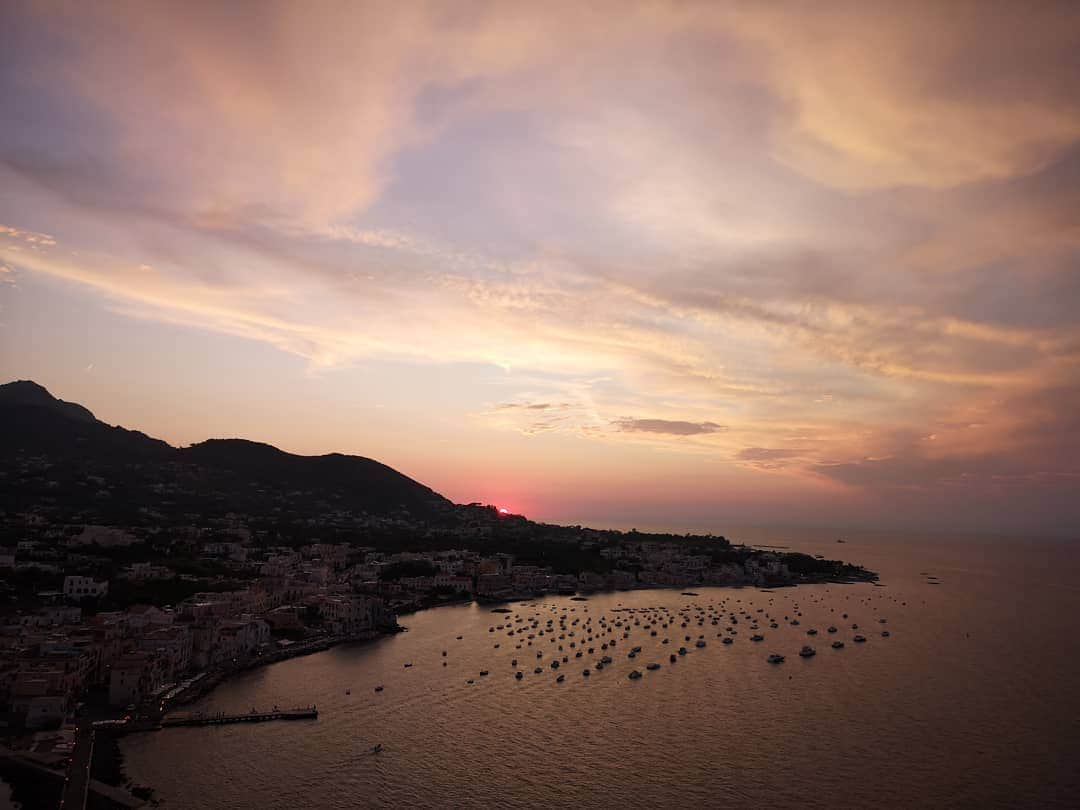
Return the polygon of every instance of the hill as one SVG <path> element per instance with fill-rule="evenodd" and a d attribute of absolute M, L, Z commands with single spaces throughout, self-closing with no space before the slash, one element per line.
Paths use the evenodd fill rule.
<path fill-rule="evenodd" d="M 234 513 L 287 514 L 294 518 L 317 517 L 333 522 L 333 514 L 345 512 L 387 517 L 398 515 L 429 518 L 452 507 L 444 497 L 388 466 L 368 458 L 338 454 L 301 457 L 264 444 L 240 439 L 214 439 L 180 449 L 145 434 L 102 423 L 87 408 L 55 398 L 43 387 L 27 380 L 0 385 L 0 465 L 9 484 L 0 495 L 0 507 L 13 511 L 51 505 L 59 512 L 51 517 L 60 521 L 133 522 L 139 513 L 183 520 Z"/>

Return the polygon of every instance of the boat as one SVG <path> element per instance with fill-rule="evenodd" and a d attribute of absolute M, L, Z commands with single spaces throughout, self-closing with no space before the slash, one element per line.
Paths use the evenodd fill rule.
<path fill-rule="evenodd" d="M 632 680 L 636 680 L 642 678 L 642 674 L 639 670 L 634 670 L 629 673 L 628 678 Z"/>
<path fill-rule="evenodd" d="M 678 650 L 678 655 L 683 656 L 687 654 L 687 651 L 685 647 L 680 647 Z"/>
<path fill-rule="evenodd" d="M 660 668 L 660 664 L 653 662 L 652 662 L 647 665 L 646 669 L 649 670 L 657 670 Z"/>
<path fill-rule="evenodd" d="M 890 636 L 890 631 L 886 630 L 882 631 L 881 636 L 886 638 Z"/>
<path fill-rule="evenodd" d="M 785 662 L 785 656 L 775 653 L 768 655 L 767 661 L 772 664 L 777 664 Z"/>
<path fill-rule="evenodd" d="M 854 642 L 859 643 L 864 643 L 866 640 L 866 638 L 860 634 L 861 635 L 855 635 L 853 639 Z"/>
<path fill-rule="evenodd" d="M 669 657 L 670 662 L 675 662 L 677 661 L 677 657 L 675 654 L 671 654 Z"/>
<path fill-rule="evenodd" d="M 590 676 L 591 672 L 587 667 L 586 669 L 584 669 L 582 674 L 586 677 Z"/>
<path fill-rule="evenodd" d="M 695 645 L 698 648 L 702 648 L 706 647 L 706 642 L 703 640 L 698 640 Z"/>
<path fill-rule="evenodd" d="M 410 662 L 408 662 L 404 664 L 404 668 L 409 668 L 413 666 L 414 665 Z"/>
<path fill-rule="evenodd" d="M 844 642 L 837 640 L 832 643 L 832 648 L 836 649 L 840 649 L 844 647 Z"/>
<path fill-rule="evenodd" d="M 541 674 L 544 670 L 540 667 L 536 667 L 534 670 L 534 674 Z"/>
<path fill-rule="evenodd" d="M 830 626 L 827 630 L 827 632 L 832 633 L 836 633 L 838 629 L 834 626 Z"/>
<path fill-rule="evenodd" d="M 730 637 L 726 637 L 722 639 L 722 643 L 726 645 L 730 645 L 733 644 L 733 639 Z"/>
<path fill-rule="evenodd" d="M 351 695 L 351 689 L 346 689 L 345 692 L 346 695 Z"/>
<path fill-rule="evenodd" d="M 488 670 L 481 670 L 479 674 L 480 674 L 481 677 L 486 676 L 489 674 Z"/>
<path fill-rule="evenodd" d="M 801 657 L 808 658 L 814 656 L 816 652 L 813 647 L 807 646 L 803 646 L 799 654 Z"/>
<path fill-rule="evenodd" d="M 813 628 L 812 628 L 807 631 L 807 635 L 813 636 L 818 634 L 817 630 Z"/>
<path fill-rule="evenodd" d="M 756 634 L 752 635 L 750 640 L 755 642 L 759 642 L 764 640 L 764 636 L 760 634 Z"/>
<path fill-rule="evenodd" d="M 380 753 L 384 750 L 382 744 L 375 744 L 370 750 L 370 754 L 375 755 Z"/>
<path fill-rule="evenodd" d="M 375 692 L 382 692 L 384 688 L 383 685 L 377 685 L 374 689 Z"/>
<path fill-rule="evenodd" d="M 562 683 L 565 679 L 565 675 L 561 674 L 556 678 L 556 683 Z"/>
<path fill-rule="evenodd" d="M 515 674 L 515 678 L 519 680 L 523 679 L 523 672 L 519 670 Z"/>

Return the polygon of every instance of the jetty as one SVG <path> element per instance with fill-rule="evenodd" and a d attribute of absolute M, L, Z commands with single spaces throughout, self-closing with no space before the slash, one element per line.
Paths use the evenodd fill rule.
<path fill-rule="evenodd" d="M 270 710 L 262 711 L 253 709 L 244 713 L 205 713 L 177 714 L 164 717 L 161 721 L 161 727 L 222 725 L 227 724 L 262 722 L 281 720 L 294 720 L 317 719 L 319 714 L 315 705 L 307 707 L 299 707 L 287 709 L 274 708 Z"/>

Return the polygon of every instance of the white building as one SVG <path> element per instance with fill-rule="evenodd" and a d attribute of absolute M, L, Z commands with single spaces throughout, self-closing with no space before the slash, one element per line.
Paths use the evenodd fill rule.
<path fill-rule="evenodd" d="M 76 576 L 66 576 L 63 585 L 64 596 L 69 599 L 79 600 L 102 596 L 108 592 L 108 581 L 97 582 L 92 577 Z"/>

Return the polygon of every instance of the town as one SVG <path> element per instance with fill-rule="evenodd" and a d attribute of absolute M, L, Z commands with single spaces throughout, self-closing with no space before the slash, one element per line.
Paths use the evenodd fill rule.
<path fill-rule="evenodd" d="M 93 723 L 113 732 L 159 727 L 173 708 L 201 697 L 235 672 L 400 630 L 399 618 L 412 611 L 471 600 L 502 602 L 555 594 L 715 585 L 777 587 L 808 582 L 869 580 L 876 575 L 857 566 L 779 549 L 754 549 L 717 535 L 648 533 L 539 523 L 489 504 L 455 504 L 378 461 L 339 454 L 306 458 L 244 440 L 213 440 L 182 448 L 100 422 L 80 406 L 58 400 L 31 382 L 0 385 L 0 737 L 5 748 L 35 765 L 62 769 L 72 757 L 77 727 Z"/>
<path fill-rule="evenodd" d="M 389 552 L 362 543 L 314 542 L 295 547 L 262 544 L 241 515 L 228 515 L 215 526 L 189 526 L 167 532 L 96 525 L 53 527 L 31 521 L 26 528 L 36 539 L 20 540 L 0 557 L 12 583 L 55 583 L 57 587 L 17 593 L 10 583 L 8 597 L 22 607 L 6 614 L 0 632 L 4 653 L 0 670 L 0 696 L 6 708 L 9 727 L 54 728 L 70 721 L 89 691 L 110 707 L 133 711 L 148 704 L 162 709 L 200 694 L 230 672 L 343 642 L 367 639 L 396 629 L 398 614 L 454 600 L 522 600 L 550 593 L 571 594 L 605 590 L 713 585 L 785 586 L 800 578 L 791 562 L 807 563 L 804 555 L 786 555 L 734 546 L 721 537 L 673 537 L 538 525 L 485 506 L 462 507 L 471 518 L 461 528 L 437 530 L 398 519 L 396 527 L 439 542 L 456 539 L 463 547 L 442 550 Z M 518 559 L 509 552 L 482 553 L 466 547 L 470 539 L 489 543 L 504 533 L 519 535 L 523 529 L 533 535 L 538 549 L 556 546 L 597 564 L 573 573 Z M 167 603 L 162 600 L 181 593 L 190 594 Z"/>

